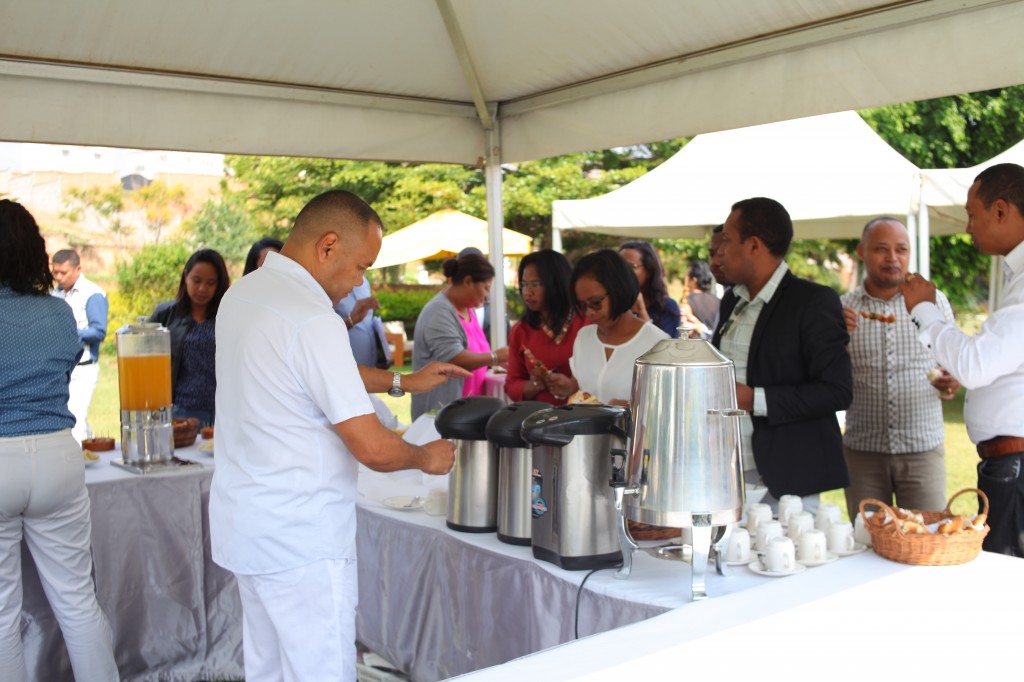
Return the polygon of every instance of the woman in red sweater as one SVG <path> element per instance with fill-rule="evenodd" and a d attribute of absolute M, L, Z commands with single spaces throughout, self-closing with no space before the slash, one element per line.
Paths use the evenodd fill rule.
<path fill-rule="evenodd" d="M 518 278 L 525 309 L 524 317 L 512 327 L 509 339 L 508 374 L 505 384 L 505 392 L 513 401 L 536 400 L 558 405 L 566 401 L 555 398 L 552 389 L 567 383 L 571 373 L 569 362 L 577 332 L 585 321 L 574 305 L 569 283 L 572 267 L 564 255 L 548 248 L 526 255 L 519 264 Z"/>

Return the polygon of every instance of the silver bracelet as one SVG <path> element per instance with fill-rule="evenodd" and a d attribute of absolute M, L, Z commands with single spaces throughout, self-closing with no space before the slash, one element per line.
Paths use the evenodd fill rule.
<path fill-rule="evenodd" d="M 496 364 L 498 364 L 498 360 L 496 352 L 492 350 L 490 353 L 491 359 L 491 364 L 492 366 Z"/>

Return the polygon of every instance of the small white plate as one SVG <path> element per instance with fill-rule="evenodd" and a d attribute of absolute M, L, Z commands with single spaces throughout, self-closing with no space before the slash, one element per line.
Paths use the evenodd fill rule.
<path fill-rule="evenodd" d="M 102 460 L 101 456 L 94 452 L 90 450 L 83 450 L 83 459 L 85 467 L 91 467 L 99 464 Z M 90 459 L 89 455 L 93 455 Z"/>
<path fill-rule="evenodd" d="M 815 561 L 808 561 L 797 559 L 797 562 L 808 567 L 814 567 L 824 565 L 836 561 L 840 556 L 833 552 L 826 552 L 826 559 Z"/>
<path fill-rule="evenodd" d="M 747 568 L 760 575 L 768 577 L 784 577 L 796 574 L 806 570 L 806 566 L 800 562 L 796 562 L 794 568 L 788 571 L 779 572 L 767 571 L 759 559 L 748 564 Z"/>
<path fill-rule="evenodd" d="M 214 452 L 214 441 L 211 439 L 203 442 L 197 446 L 197 450 L 202 453 L 212 456 Z"/>
<path fill-rule="evenodd" d="M 836 550 L 832 551 L 838 556 L 843 557 L 849 556 L 863 552 L 868 548 L 867 545 L 859 543 L 855 543 L 853 550 Z"/>
<path fill-rule="evenodd" d="M 420 510 L 423 508 L 424 498 L 413 496 L 394 496 L 382 500 L 382 503 L 391 508 L 402 511 L 407 511 Z"/>

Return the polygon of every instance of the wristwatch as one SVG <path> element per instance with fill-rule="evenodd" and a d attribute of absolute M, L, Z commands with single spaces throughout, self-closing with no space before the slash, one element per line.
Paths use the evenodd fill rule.
<path fill-rule="evenodd" d="M 391 389 L 389 389 L 388 394 L 389 395 L 396 398 L 400 398 L 404 396 L 406 392 L 401 387 L 401 380 L 402 374 L 399 372 L 394 372 L 393 380 Z"/>

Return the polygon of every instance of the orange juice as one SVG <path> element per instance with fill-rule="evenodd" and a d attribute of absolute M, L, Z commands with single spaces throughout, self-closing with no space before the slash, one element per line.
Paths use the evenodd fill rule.
<path fill-rule="evenodd" d="M 165 407 L 170 407 L 172 400 L 169 353 L 158 355 L 144 355 L 125 357 L 118 357 L 118 364 L 121 410 L 138 411 L 156 410 Z"/>

